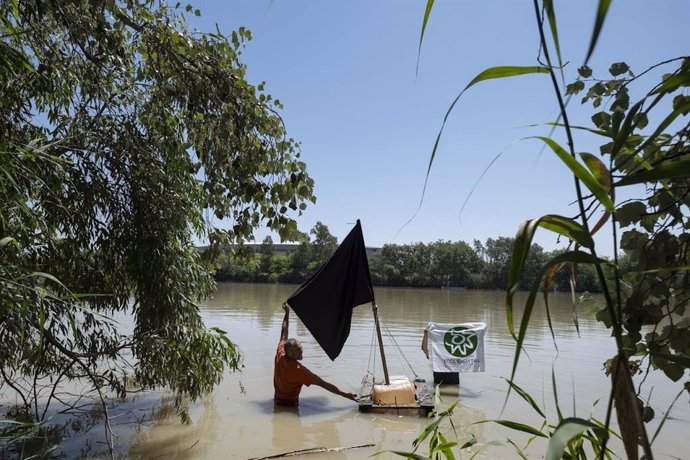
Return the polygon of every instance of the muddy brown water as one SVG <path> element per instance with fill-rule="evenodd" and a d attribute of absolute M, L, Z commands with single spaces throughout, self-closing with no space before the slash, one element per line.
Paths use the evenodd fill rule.
<path fill-rule="evenodd" d="M 312 449 L 331 450 L 288 457 L 311 459 L 365 459 L 379 451 L 412 451 L 412 443 L 428 420 L 412 415 L 359 413 L 357 404 L 314 386 L 303 389 L 298 412 L 273 409 L 272 366 L 283 314 L 280 304 L 292 293 L 296 285 L 220 284 L 213 298 L 204 303 L 202 310 L 206 325 L 223 328 L 243 352 L 245 366 L 241 373 L 228 373 L 212 394 L 191 406 L 192 423 L 184 426 L 166 404 L 160 404 L 167 396 L 161 392 L 137 396 L 127 404 L 113 408 L 110 415 L 124 414 L 113 426 L 117 436 L 116 456 L 121 458 L 228 459 L 260 458 Z M 486 322 L 488 326 L 485 339 L 486 372 L 461 374 L 459 385 L 442 385 L 440 393 L 444 406 L 459 401 L 452 417 L 453 426 L 444 424 L 445 437 L 463 444 L 473 436 L 479 441 L 461 454 L 467 458 L 479 451 L 477 458 L 517 458 L 515 450 L 506 443 L 507 438 L 524 447 L 527 438 L 494 423 L 477 423 L 498 418 L 539 426 L 542 420 L 531 407 L 514 393 L 504 405 L 514 354 L 514 343 L 507 329 L 504 292 L 436 289 L 374 288 L 384 333 L 396 339 L 384 338 L 390 375 L 415 375 L 432 381 L 432 370 L 420 347 L 424 328 L 429 321 L 444 323 Z M 555 348 L 542 303 L 536 307 L 515 381 L 545 409 L 551 423 L 557 421 L 551 371 L 556 375 L 559 406 L 564 415 L 604 420 L 610 385 L 601 364 L 614 353 L 614 344 L 608 333 L 589 311 L 596 298 L 578 305 L 579 335 L 573 323 L 573 310 L 570 294 L 555 294 L 550 297 L 551 319 L 557 336 Z M 303 341 L 305 366 L 343 390 L 359 393 L 363 376 L 370 372 L 383 379 L 376 348 L 372 347 L 374 330 L 371 307 L 363 304 L 354 311 L 350 336 L 340 356 L 332 363 L 296 316 L 291 313 L 290 336 Z M 658 458 L 686 458 L 690 428 L 687 393 L 678 400 L 653 447 Z M 660 375 L 647 376 L 642 398 L 650 397 L 657 416 L 649 427 L 650 438 L 681 386 Z M 63 447 L 66 457 L 91 456 L 104 447 L 101 429 L 95 428 L 86 436 L 74 436 Z M 527 448 L 530 458 L 542 458 L 547 445 L 538 439 Z M 388 452 L 377 458 L 400 458 Z M 429 455 L 425 443 L 417 452 Z M 615 440 L 611 445 L 622 454 Z"/>

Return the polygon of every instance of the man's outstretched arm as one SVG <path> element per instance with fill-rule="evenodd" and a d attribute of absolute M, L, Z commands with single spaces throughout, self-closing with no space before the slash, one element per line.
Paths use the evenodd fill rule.
<path fill-rule="evenodd" d="M 288 333 L 289 313 L 289 307 L 287 303 L 282 303 L 282 307 L 285 312 L 284 318 L 282 323 L 280 341 L 286 341 L 288 337 Z"/>
<path fill-rule="evenodd" d="M 348 393 L 344 392 L 339 389 L 334 385 L 321 379 L 320 377 L 316 376 L 317 381 L 313 383 L 325 389 L 334 394 L 338 395 L 356 402 L 358 399 L 357 395 L 353 393 Z"/>

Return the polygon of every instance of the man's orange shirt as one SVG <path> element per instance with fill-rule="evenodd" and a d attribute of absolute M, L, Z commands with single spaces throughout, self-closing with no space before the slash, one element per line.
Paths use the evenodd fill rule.
<path fill-rule="evenodd" d="M 295 406 L 298 404 L 300 392 L 303 384 L 309 386 L 317 381 L 317 377 L 309 369 L 302 365 L 296 360 L 287 358 L 285 354 L 285 341 L 280 341 L 276 352 L 274 370 L 274 402 L 279 405 Z"/>

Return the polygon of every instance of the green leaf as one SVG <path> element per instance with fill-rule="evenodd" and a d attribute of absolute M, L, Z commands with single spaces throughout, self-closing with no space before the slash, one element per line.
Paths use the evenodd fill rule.
<path fill-rule="evenodd" d="M 507 441 L 508 445 L 512 446 L 515 450 L 516 454 L 523 460 L 528 460 L 526 456 L 518 446 L 512 440 L 508 439 Z"/>
<path fill-rule="evenodd" d="M 45 329 L 46 316 L 45 307 L 44 309 L 42 304 L 39 310 L 39 328 L 41 335 L 43 335 L 44 327 Z"/>
<path fill-rule="evenodd" d="M 536 229 L 540 226 L 556 233 L 563 235 L 585 247 L 593 247 L 594 243 L 590 236 L 581 225 L 569 218 L 556 215 L 547 215 L 540 218 L 527 221 L 521 225 L 516 235 L 513 252 L 511 258 L 511 265 L 508 282 L 507 311 L 507 320 L 509 329 L 513 337 L 517 340 L 513 327 L 512 304 L 513 297 L 518 288 Z M 524 313 L 523 318 L 529 318 L 530 309 Z M 540 281 L 546 271 L 540 275 Z M 518 347 L 522 345 L 518 340 Z"/>
<path fill-rule="evenodd" d="M 438 429 L 438 427 L 442 422 L 445 418 L 442 416 L 438 416 L 436 420 L 424 426 L 422 430 L 419 434 L 417 438 L 413 442 L 413 446 L 417 446 L 429 436 L 434 430 Z"/>
<path fill-rule="evenodd" d="M 613 111 L 612 116 L 611 130 L 614 138 L 615 143 L 615 138 L 618 134 L 621 124 L 625 118 L 624 111 L 620 110 L 616 110 L 618 111 Z"/>
<path fill-rule="evenodd" d="M 1 239 L 0 240 L 0 247 L 3 247 L 7 245 L 8 244 L 12 243 L 16 246 L 18 247 L 18 243 L 15 238 L 11 237 L 8 236 Z"/>
<path fill-rule="evenodd" d="M 420 36 L 418 52 L 416 68 L 416 73 L 418 73 L 419 63 L 420 58 L 421 54 L 421 49 L 425 32 L 434 2 L 434 0 L 427 0 L 427 4 L 425 10 L 421 31 Z"/>
<path fill-rule="evenodd" d="M 404 457 L 409 460 L 432 460 L 429 458 L 412 452 L 408 452 L 391 450 L 392 451 L 384 451 L 378 452 L 372 455 L 379 455 L 386 452 L 389 452 L 399 456 Z"/>
<path fill-rule="evenodd" d="M 640 112 L 642 113 L 638 113 L 635 117 L 634 122 L 635 127 L 641 130 L 645 128 L 648 124 L 648 118 L 646 113 L 644 112 Z M 630 135 L 627 140 L 631 140 L 632 135 L 631 137 Z"/>
<path fill-rule="evenodd" d="M 679 116 L 684 114 L 690 110 L 690 103 L 685 103 L 675 108 L 675 110 L 664 119 L 654 132 L 653 134 L 648 137 L 646 141 L 639 146 L 636 150 L 636 153 L 641 152 L 652 142 L 655 141 L 662 132 Z"/>
<path fill-rule="evenodd" d="M 589 153 L 583 152 L 579 154 L 594 177 L 610 196 L 612 190 L 612 181 L 610 172 L 604 163 L 596 156 Z"/>
<path fill-rule="evenodd" d="M 527 433 L 539 437 L 547 438 L 548 436 L 535 428 L 528 425 L 508 420 L 493 420 L 493 422 L 511 429 L 522 432 Z"/>
<path fill-rule="evenodd" d="M 653 358 L 662 358 L 685 367 L 686 368 L 690 368 L 690 357 L 678 354 L 674 354 L 662 352 L 651 351 L 650 353 Z"/>
<path fill-rule="evenodd" d="M 690 85 L 690 72 L 686 71 L 682 71 L 679 73 L 675 73 L 664 80 L 664 82 L 655 90 L 650 94 L 665 94 L 670 93 L 682 86 L 686 86 Z"/>
<path fill-rule="evenodd" d="M 598 428 L 596 424 L 583 419 L 573 417 L 564 419 L 557 427 L 553 434 L 550 437 L 545 458 L 547 460 L 561 460 L 568 442 L 575 437 L 580 435 L 588 430 Z"/>
<path fill-rule="evenodd" d="M 442 443 L 437 445 L 432 449 L 430 453 L 432 456 L 438 452 L 442 452 L 444 456 L 447 460 L 455 460 L 455 456 L 451 449 L 459 444 L 456 442 L 447 442 L 444 437 Z M 439 432 L 439 436 L 442 437 L 442 436 Z"/>
<path fill-rule="evenodd" d="M 542 418 L 546 419 L 546 415 L 543 411 L 529 394 L 511 380 L 505 379 L 512 389 L 516 391 L 523 399 L 529 403 L 532 407 Z"/>
<path fill-rule="evenodd" d="M 611 118 L 610 114 L 604 111 L 600 111 L 591 117 L 591 119 L 597 128 L 607 131 L 607 135 L 610 130 L 611 124 Z"/>
<path fill-rule="evenodd" d="M 613 145 L 611 149 L 611 154 L 614 158 L 632 133 L 636 126 L 634 123 L 637 113 L 641 108 L 644 100 L 641 100 L 632 107 L 628 113 L 619 129 L 613 129 L 616 133 Z M 616 120 L 618 111 L 613 116 Z"/>
<path fill-rule="evenodd" d="M 615 214 L 618 222 L 621 227 L 625 227 L 638 222 L 647 211 L 646 206 L 641 201 L 633 201 L 625 204 L 616 210 Z"/>
<path fill-rule="evenodd" d="M 59 281 L 56 277 L 50 274 L 42 272 L 33 272 L 27 276 L 30 277 L 35 277 L 44 278 L 64 287 L 63 283 Z"/>
<path fill-rule="evenodd" d="M 590 172 L 586 169 L 574 158 L 563 149 L 563 148 L 550 138 L 539 136 L 534 137 L 546 143 L 568 167 L 579 180 L 583 182 L 588 189 L 594 194 L 607 211 L 613 212 L 614 206 L 612 201 L 607 192 L 599 183 Z"/>
<path fill-rule="evenodd" d="M 111 298 L 114 296 L 111 294 L 103 294 L 81 293 L 70 293 L 63 296 L 56 297 L 52 296 L 49 297 L 62 301 L 71 300 L 78 300 L 96 298 Z"/>
<path fill-rule="evenodd" d="M 585 65 L 584 65 L 578 68 L 578 74 L 583 78 L 587 78 L 591 77 L 592 73 L 592 72 L 591 68 Z"/>
<path fill-rule="evenodd" d="M 682 378 L 685 372 L 686 366 L 681 365 L 673 363 L 671 363 L 663 366 L 661 369 L 668 378 L 675 382 L 676 382 Z M 684 358 L 686 359 L 681 361 L 690 361 L 690 358 Z"/>
<path fill-rule="evenodd" d="M 477 444 L 478 441 L 475 435 L 473 434 L 472 434 L 470 439 L 461 446 L 460 449 L 463 450 Z"/>
<path fill-rule="evenodd" d="M 619 63 L 613 63 L 609 69 L 609 71 L 614 77 L 625 73 L 629 71 L 629 67 L 626 63 L 622 62 L 617 62 Z"/>
<path fill-rule="evenodd" d="M 610 6 L 611 0 L 599 0 L 595 22 L 590 43 L 586 57 L 583 66 L 587 64 L 595 48 L 604 23 Z"/>
<path fill-rule="evenodd" d="M 680 160 L 671 160 L 663 162 L 653 166 L 651 170 L 646 170 L 629 174 L 615 184 L 617 186 L 625 186 L 649 182 L 654 182 L 667 179 L 671 179 L 679 177 L 684 177 L 690 175 L 690 158 L 684 158 Z"/>
<path fill-rule="evenodd" d="M 524 75 L 538 73 L 548 74 L 548 68 L 541 66 L 529 66 L 525 67 L 517 66 L 500 66 L 486 69 L 478 74 L 455 98 L 449 107 L 443 119 L 441 127 L 434 143 L 427 169 L 423 188 L 419 206 L 420 208 L 424 197 L 430 173 L 442 134 L 450 114 L 461 97 L 469 88 L 478 83 L 486 80 Z"/>
<path fill-rule="evenodd" d="M 556 20 L 555 10 L 553 4 L 553 0 L 544 0 L 543 4 L 549 23 L 549 27 L 551 31 L 554 44 L 560 69 L 563 69 L 561 53 L 558 34 Z"/>
<path fill-rule="evenodd" d="M 685 95 L 683 94 L 679 94 L 674 97 L 672 103 L 674 110 L 681 109 L 681 115 L 687 115 L 690 111 L 687 107 L 687 104 L 690 103 L 690 96 Z"/>
<path fill-rule="evenodd" d="M 546 215 L 539 219 L 539 226 L 558 234 L 565 236 L 571 240 L 576 242 L 580 245 L 589 248 L 593 248 L 594 244 L 590 234 L 585 230 L 583 226 L 572 219 L 567 217 L 556 215 Z"/>
<path fill-rule="evenodd" d="M 475 84 L 485 80 L 518 76 L 522 75 L 539 73 L 544 74 L 548 74 L 549 71 L 547 67 L 541 66 L 499 66 L 486 69 L 476 76 L 465 88 L 463 92 Z"/>
<path fill-rule="evenodd" d="M 541 282 L 545 275 L 551 267 L 567 262 L 578 264 L 604 264 L 608 261 L 594 257 L 590 254 L 580 251 L 570 251 L 558 255 L 547 262 L 542 268 L 531 289 L 524 307 L 519 331 L 517 336 L 514 331 L 513 318 L 513 301 L 516 289 L 511 289 L 509 284 L 506 301 L 506 313 L 509 331 L 516 341 L 516 344 L 510 380 L 514 380 L 527 330 L 529 325 L 536 298 L 540 288 Z M 513 257 L 525 249 L 516 248 L 513 253 Z M 511 272 L 508 279 L 515 279 L 511 266 Z M 528 224 L 533 221 L 530 221 L 522 226 L 526 227 L 530 227 L 534 224 Z M 518 245 L 519 238 L 517 236 L 515 245 Z M 505 397 L 508 398 L 510 391 Z"/>
<path fill-rule="evenodd" d="M 557 388 L 557 384 L 554 366 L 552 364 L 552 386 L 554 397 L 554 405 L 556 409 L 559 423 L 564 420 L 560 407 Z M 553 330 L 552 333 L 553 336 Z"/>
<path fill-rule="evenodd" d="M 566 90 L 566 95 L 575 94 L 579 93 L 579 92 L 585 88 L 584 82 L 580 80 L 576 81 L 571 84 L 567 85 Z"/>
<path fill-rule="evenodd" d="M 606 327 L 607 328 L 611 328 L 612 326 L 612 319 L 609 311 L 607 308 L 603 308 L 597 312 L 595 316 L 597 320 L 603 323 Z"/>
<path fill-rule="evenodd" d="M 458 405 L 459 401 L 455 401 L 445 410 L 439 413 L 439 417 L 451 416 L 456 406 Z"/>
<path fill-rule="evenodd" d="M 654 268 L 641 271 L 640 274 L 660 274 L 664 273 L 675 272 L 690 271 L 690 266 L 677 266 L 673 265 L 675 266 Z"/>
<path fill-rule="evenodd" d="M 570 125 L 570 128 L 574 130 L 581 130 L 589 132 L 596 135 L 606 137 L 610 137 L 610 134 L 608 132 L 601 130 L 597 130 L 590 128 L 585 127 L 576 125 Z M 548 125 L 561 127 L 565 127 L 565 124 L 553 122 L 549 122 L 545 124 Z"/>

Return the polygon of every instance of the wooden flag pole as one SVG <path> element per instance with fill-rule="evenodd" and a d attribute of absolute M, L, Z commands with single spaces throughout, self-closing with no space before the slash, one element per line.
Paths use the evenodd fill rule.
<path fill-rule="evenodd" d="M 377 312 L 378 308 L 375 302 L 376 301 L 372 301 L 372 306 L 376 329 L 379 345 L 382 363 L 384 373 L 385 383 L 386 385 L 390 385 L 390 381 L 387 366 L 383 345 L 382 340 L 382 336 Z"/>

